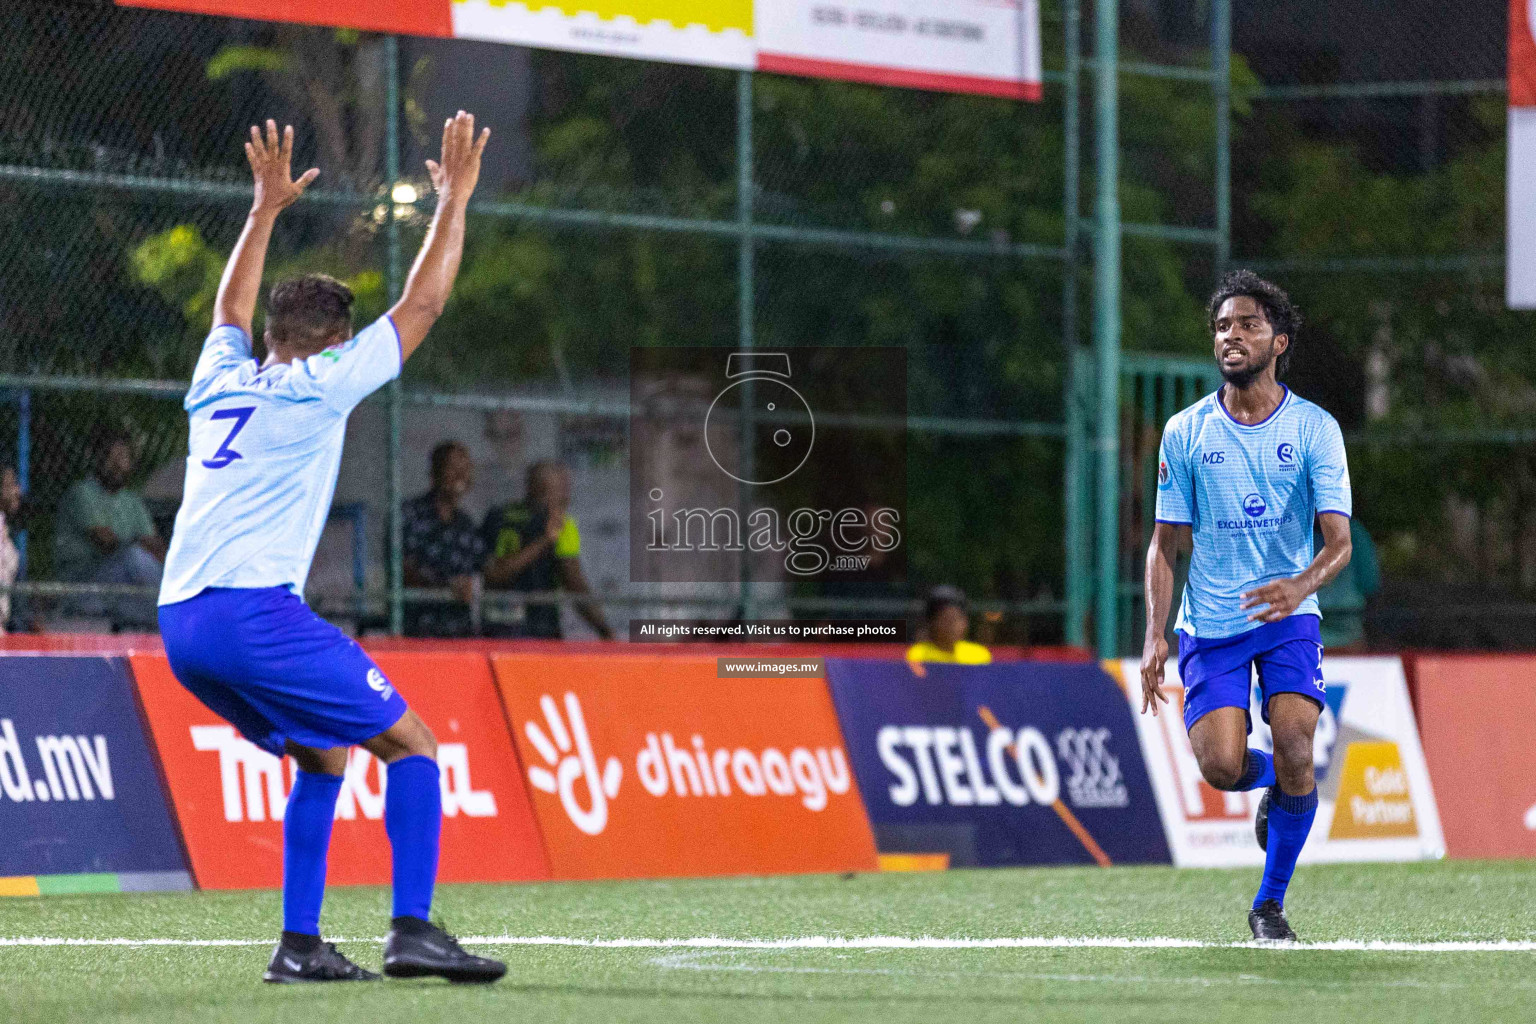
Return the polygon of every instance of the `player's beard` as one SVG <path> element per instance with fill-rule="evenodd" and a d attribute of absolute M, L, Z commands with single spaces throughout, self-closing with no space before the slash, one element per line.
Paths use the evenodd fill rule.
<path fill-rule="evenodd" d="M 1237 369 L 1229 369 L 1222 363 L 1218 363 L 1220 371 L 1225 381 L 1240 390 L 1245 390 L 1274 363 L 1275 356 L 1273 340 L 1267 352 L 1261 359 L 1256 359 Z"/>

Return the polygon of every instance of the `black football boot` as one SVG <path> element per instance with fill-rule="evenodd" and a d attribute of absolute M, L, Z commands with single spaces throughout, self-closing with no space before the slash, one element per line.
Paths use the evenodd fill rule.
<path fill-rule="evenodd" d="M 263 981 L 281 984 L 344 981 L 379 981 L 380 976 L 353 963 L 330 942 L 322 942 L 312 951 L 304 953 L 280 942 L 274 951 L 268 967 L 263 976 Z"/>
<path fill-rule="evenodd" d="M 1297 936 L 1288 923 L 1281 904 L 1272 898 L 1263 901 L 1249 913 L 1248 919 L 1254 940 L 1261 942 L 1297 942 Z"/>
<path fill-rule="evenodd" d="M 455 938 L 436 925 L 414 917 L 395 918 L 385 944 L 383 970 L 390 978 L 408 978 L 439 976 L 456 983 L 489 983 L 500 979 L 506 973 L 506 965 L 499 961 L 472 955 L 461 948 Z"/>

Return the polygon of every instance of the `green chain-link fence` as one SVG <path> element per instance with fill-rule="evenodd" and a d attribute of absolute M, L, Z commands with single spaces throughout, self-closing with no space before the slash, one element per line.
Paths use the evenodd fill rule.
<path fill-rule="evenodd" d="M 398 626 L 401 602 L 445 597 L 402 589 L 393 508 L 426 486 L 425 452 L 445 438 L 466 440 L 479 463 L 474 508 L 520 496 L 527 463 L 553 457 L 573 466 L 589 576 L 616 618 L 659 599 L 627 581 L 623 554 L 626 354 L 631 345 L 901 345 L 909 354 L 909 584 L 905 590 L 835 600 L 811 587 L 755 597 L 805 615 L 885 613 L 936 582 L 958 581 L 980 599 L 989 640 L 1033 642 L 1090 638 L 1093 409 L 1066 402 L 1071 349 L 1092 337 L 1093 133 L 1089 4 L 1044 3 L 1046 100 L 1028 104 L 502 47 L 146 12 L 59 0 L 8 5 L 0 23 L 0 456 L 26 475 L 27 614 L 47 622 L 68 618 L 52 562 L 54 512 L 65 487 L 88 471 L 93 429 L 126 424 L 137 441 L 138 477 L 161 521 L 175 509 L 186 430 L 178 396 L 208 321 L 213 287 L 248 200 L 240 133 L 267 115 L 296 124 L 300 160 L 326 173 L 278 228 L 268 273 L 324 268 L 355 287 L 360 321 L 385 309 L 430 211 L 421 164 L 445 111 L 473 106 L 496 132 L 455 301 L 397 388 L 359 409 L 310 599 L 364 629 Z M 1536 626 L 1531 447 L 1536 425 L 1524 317 L 1501 311 L 1503 7 L 1483 0 L 1449 14 L 1422 2 L 1370 17 L 1375 5 L 1296 2 L 1260 13 L 1240 4 L 1121 2 L 1120 200 L 1125 223 L 1124 348 L 1205 359 L 1203 300 L 1221 267 L 1248 264 L 1277 276 L 1309 314 L 1293 383 L 1337 413 L 1349 434 L 1361 519 L 1377 536 L 1388 581 L 1375 630 L 1385 642 L 1508 645 Z M 1120 441 L 1122 590 L 1136 588 L 1144 441 L 1128 419 Z M 739 610 L 742 592 L 704 589 L 665 598 L 711 616 Z M 1134 600 L 1120 616 L 1119 644 L 1134 646 Z"/>

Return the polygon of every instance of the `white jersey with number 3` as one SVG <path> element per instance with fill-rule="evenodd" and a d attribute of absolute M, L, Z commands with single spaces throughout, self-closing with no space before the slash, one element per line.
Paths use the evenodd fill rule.
<path fill-rule="evenodd" d="M 300 361 L 261 368 L 253 358 L 251 338 L 236 326 L 218 326 L 207 337 L 184 404 L 191 421 L 184 493 L 167 556 L 159 605 L 187 600 L 208 587 L 251 588 L 286 586 L 301 595 L 319 538 L 329 513 L 339 468 L 347 419 L 355 405 L 401 372 L 401 346 L 394 325 L 386 315 L 345 342 Z"/>

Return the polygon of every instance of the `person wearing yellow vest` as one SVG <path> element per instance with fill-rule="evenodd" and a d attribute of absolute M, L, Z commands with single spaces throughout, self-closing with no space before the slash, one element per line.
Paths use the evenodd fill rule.
<path fill-rule="evenodd" d="M 906 658 L 910 663 L 930 662 L 975 665 L 989 664 L 993 660 L 990 651 L 984 646 L 965 639 L 969 626 L 967 595 L 957 587 L 944 585 L 935 587 L 928 592 L 925 608 L 925 622 L 927 639 L 910 647 L 906 653 Z"/>

